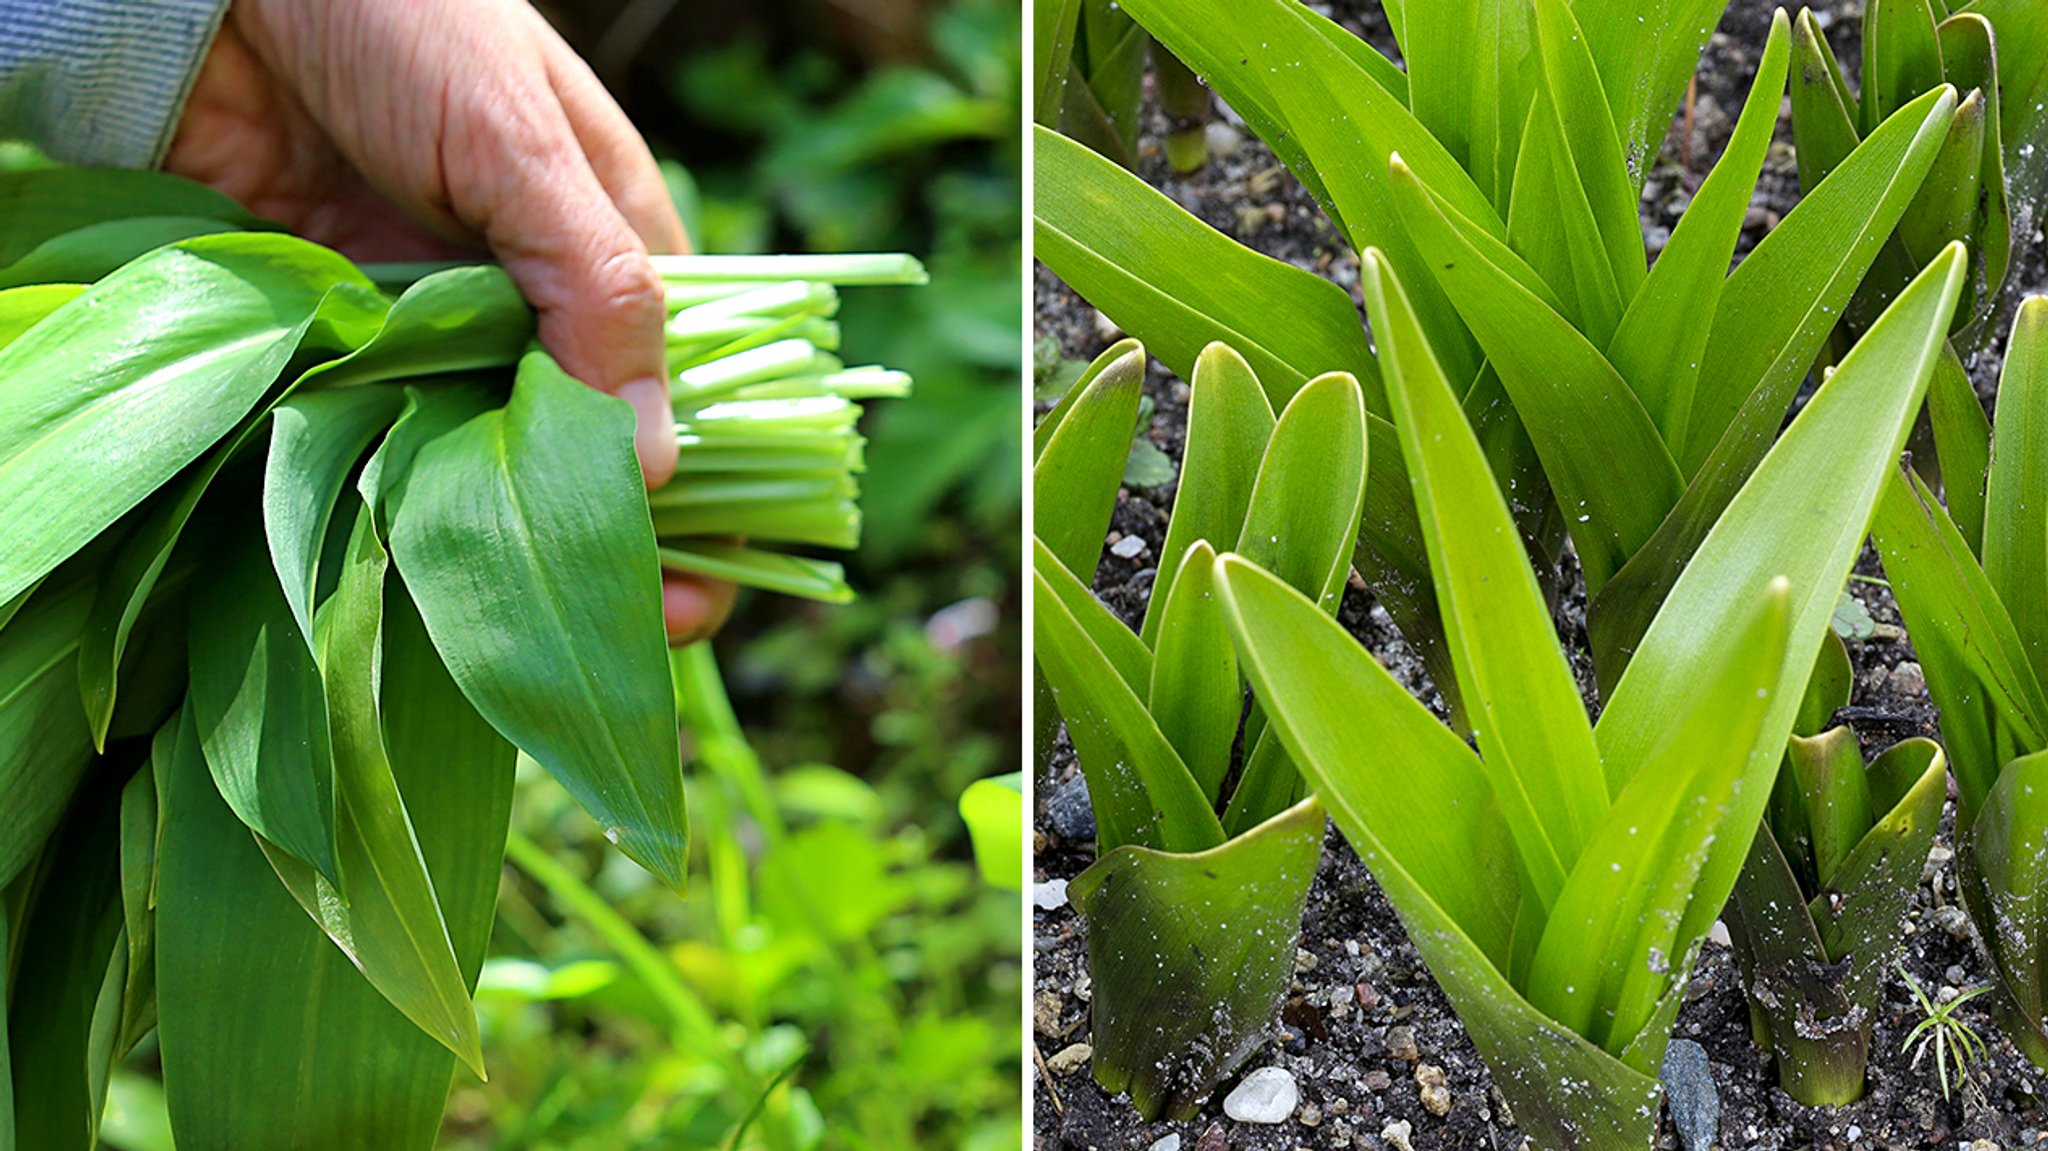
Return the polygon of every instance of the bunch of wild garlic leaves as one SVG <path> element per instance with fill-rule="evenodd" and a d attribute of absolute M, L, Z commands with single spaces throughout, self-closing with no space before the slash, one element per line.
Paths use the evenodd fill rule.
<path fill-rule="evenodd" d="M 859 399 L 904 393 L 901 374 L 838 361 L 834 284 L 921 283 L 917 262 L 901 256 L 663 258 L 681 461 L 675 481 L 650 494 L 639 479 L 630 410 L 570 379 L 533 341 L 533 315 L 497 267 L 358 268 L 328 249 L 271 230 L 210 190 L 152 174 L 43 170 L 0 176 L 0 743 L 0 947 L 11 975 L 0 1039 L 0 1146 L 90 1149 L 109 1067 L 154 1028 L 176 1137 L 190 1146 L 270 1145 L 280 1130 L 311 1146 L 431 1147 L 456 1060 L 481 1076 L 483 1059 L 471 997 L 495 907 L 517 755 L 553 772 L 623 851 L 673 887 L 682 883 L 688 837 L 670 663 L 663 639 L 660 572 L 665 567 L 833 601 L 851 595 L 837 565 L 772 549 L 856 543 Z"/>

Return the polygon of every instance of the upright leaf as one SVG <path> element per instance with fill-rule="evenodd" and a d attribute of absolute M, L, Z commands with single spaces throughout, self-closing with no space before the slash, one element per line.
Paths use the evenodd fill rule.
<path fill-rule="evenodd" d="M 1357 534 L 1366 478 L 1367 446 L 1364 408 L 1358 382 L 1344 373 L 1333 373 L 1310 380 L 1283 410 L 1266 445 L 1235 549 L 1316 598 L 1333 615 L 1349 569 L 1348 556 Z"/>
<path fill-rule="evenodd" d="M 2012 621 L 2037 679 L 2048 675 L 2048 297 L 2035 296 L 2023 302 L 2014 323 L 2001 372 L 1996 413 L 1996 448 L 1987 474 L 1983 572 Z"/>
<path fill-rule="evenodd" d="M 687 836 L 673 699 L 663 639 L 659 567 L 626 406 L 572 380 L 541 352 L 523 359 L 510 402 L 420 447 L 391 523 L 393 557 L 445 662 L 471 703 L 508 739 L 550 770 L 605 828 L 606 837 L 672 887 L 682 884 Z"/>
<path fill-rule="evenodd" d="M 1088 584 L 1093 581 L 1135 425 L 1146 369 L 1145 348 L 1135 340 L 1124 340 L 1104 352 L 1074 386 L 1074 399 L 1045 443 L 1033 467 L 1034 531 L 1056 559 Z"/>
<path fill-rule="evenodd" d="M 1233 646 L 1213 590 L 1214 552 L 1203 539 L 1187 550 L 1165 608 L 1146 701 L 1147 709 L 1212 804 L 1217 800 L 1229 767 L 1242 704 L 1242 688 Z"/>

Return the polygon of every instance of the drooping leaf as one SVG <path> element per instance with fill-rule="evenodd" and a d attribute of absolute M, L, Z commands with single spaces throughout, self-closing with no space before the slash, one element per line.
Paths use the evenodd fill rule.
<path fill-rule="evenodd" d="M 324 546 L 349 475 L 373 439 L 400 415 L 407 398 L 393 386 L 361 386 L 292 396 L 274 409 L 263 483 L 263 524 L 271 560 L 295 624 L 307 643 L 311 643 L 313 601 Z"/>
<path fill-rule="evenodd" d="M 9 816 L 0 826 L 0 888 L 13 881 L 36 855 L 59 822 L 93 757 L 92 741 L 76 689 L 76 651 L 93 595 L 91 577 L 66 570 L 40 588 L 0 634 L 0 737 L 0 806 Z"/>
<path fill-rule="evenodd" d="M 631 412 L 624 404 L 571 380 L 541 352 L 523 359 L 510 402 L 420 447 L 391 520 L 392 555 L 447 666 L 471 702 L 498 730 L 562 781 L 623 851 L 673 887 L 682 885 L 687 834 L 673 698 L 662 637 L 659 564 L 633 452 Z"/>
<path fill-rule="evenodd" d="M 1094 1075 L 1105 1091 L 1128 1094 L 1141 1116 L 1186 1119 L 1200 1109 L 1218 1082 L 1232 1073 L 1258 1046 L 1293 973 L 1300 916 L 1321 852 L 1325 818 L 1321 805 L 1311 798 L 1223 845 L 1189 855 L 1127 845 L 1107 854 L 1073 881 L 1068 893 L 1088 924 L 1090 967 L 1097 974 L 1091 1013 Z"/>

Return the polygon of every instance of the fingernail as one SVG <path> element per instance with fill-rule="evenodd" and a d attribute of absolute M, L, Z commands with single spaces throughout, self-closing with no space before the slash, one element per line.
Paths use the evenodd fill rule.
<path fill-rule="evenodd" d="M 678 453 L 674 413 L 666 380 L 659 377 L 641 377 L 624 384 L 616 394 L 632 406 L 636 417 L 635 448 L 648 489 L 660 487 L 670 479 L 675 470 Z"/>

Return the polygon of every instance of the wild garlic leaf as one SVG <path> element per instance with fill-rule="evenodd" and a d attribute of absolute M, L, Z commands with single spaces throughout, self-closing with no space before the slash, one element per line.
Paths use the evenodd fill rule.
<path fill-rule="evenodd" d="M 227 196 L 201 184 L 149 171 L 117 169 L 62 168 L 0 174 L 0 216 L 8 225 L 0 234 L 0 267 L 10 265 L 50 239 L 93 225 L 128 219 L 167 216 L 221 221 L 242 228 L 261 228 L 265 224 Z"/>
<path fill-rule="evenodd" d="M 321 565 L 321 554 L 348 479 L 370 444 L 399 417 L 407 400 L 404 393 L 394 385 L 370 385 L 309 392 L 282 400 L 273 412 L 262 489 L 263 526 L 271 561 L 298 630 L 310 647 L 314 596 Z"/>
<path fill-rule="evenodd" d="M 0 292 L 0 348 L 4 348 L 58 308 L 86 290 L 83 284 L 51 284 L 9 289 Z"/>
<path fill-rule="evenodd" d="M 8 599 L 84 545 L 231 431 L 258 404 L 319 318 L 356 319 L 380 299 L 353 265 L 330 251 L 292 238 L 261 233 L 206 237 L 151 253 L 101 281 L 0 351 L 0 375 L 18 382 L 0 395 L 0 536 L 11 544 L 0 560 L 0 600 Z"/>
<path fill-rule="evenodd" d="M 10 813 L 0 829 L 0 888 L 13 880 L 30 863 L 58 823 L 93 757 L 92 739 L 77 694 L 76 651 L 93 595 L 92 574 L 65 570 L 35 593 L 0 633 L 0 729 L 0 809 Z"/>
<path fill-rule="evenodd" d="M 392 553 L 435 644 L 467 698 L 506 738 L 548 768 L 589 811 L 622 850 L 674 888 L 683 883 L 687 837 L 680 760 L 662 620 L 659 562 L 632 441 L 632 414 L 624 404 L 579 384 L 537 351 L 523 358 L 510 401 L 420 446 L 391 519 Z"/>

